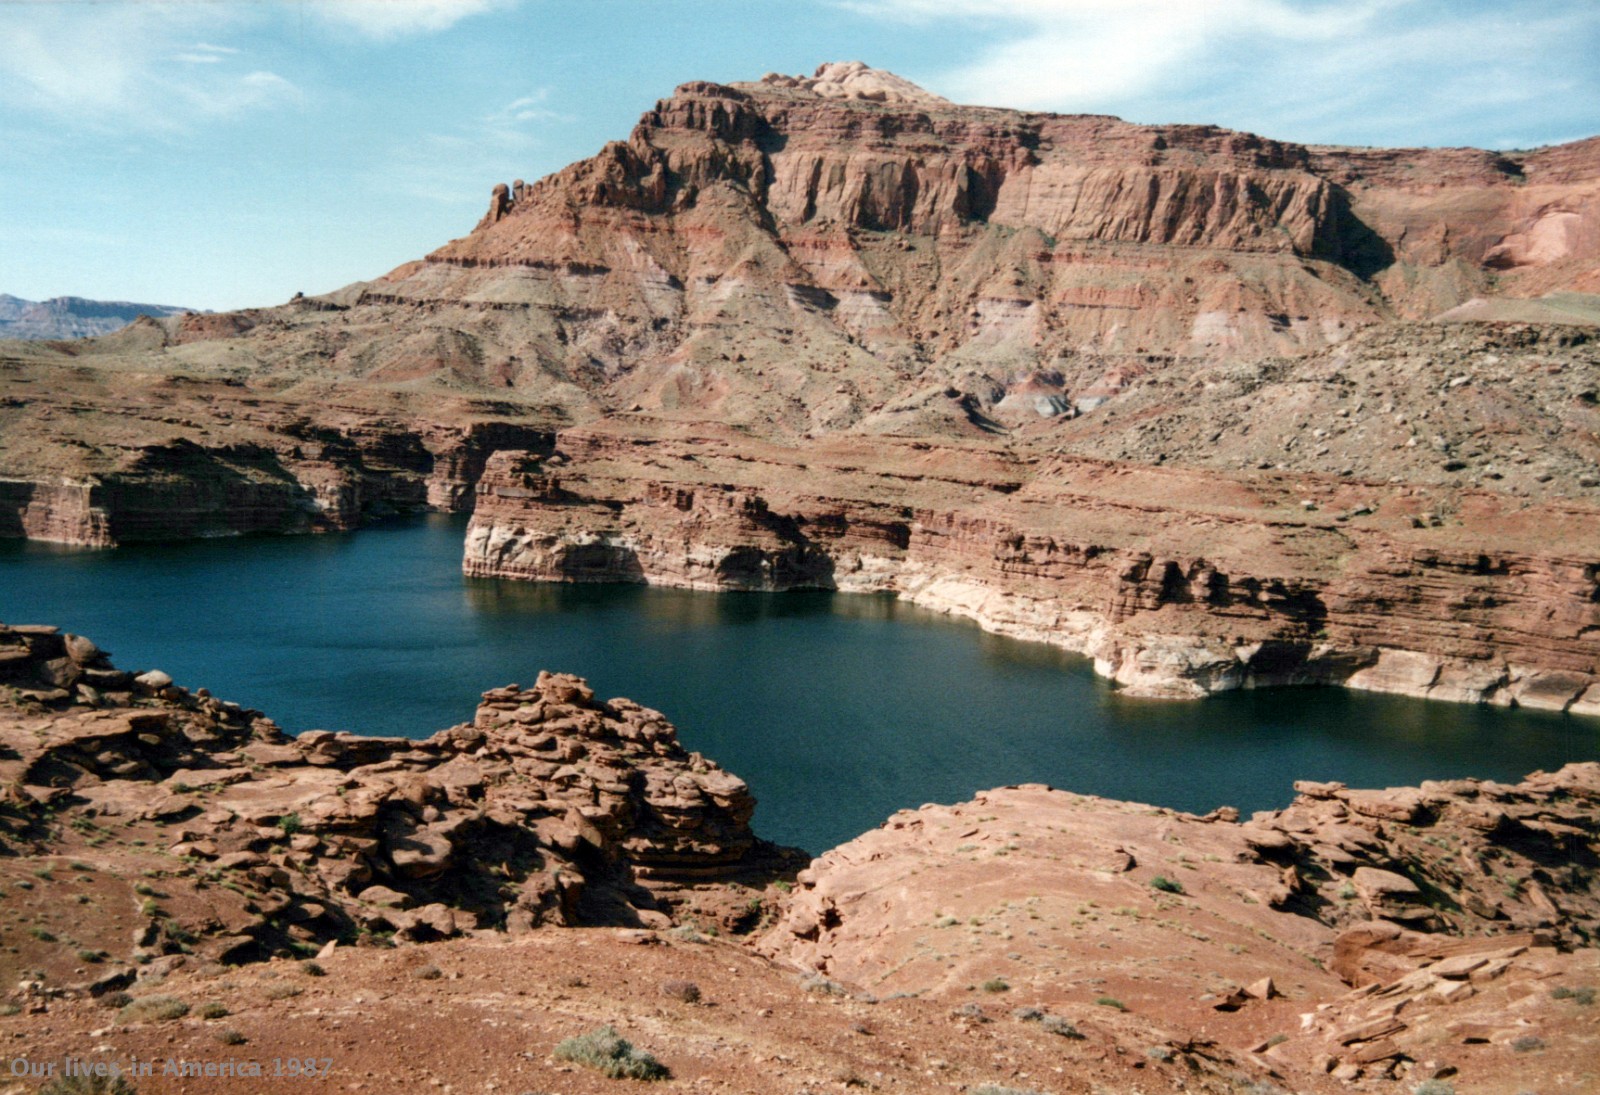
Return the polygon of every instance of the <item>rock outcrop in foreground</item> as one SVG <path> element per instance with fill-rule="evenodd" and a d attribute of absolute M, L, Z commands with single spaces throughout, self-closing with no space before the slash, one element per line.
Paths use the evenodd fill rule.
<path fill-rule="evenodd" d="M 660 1056 L 679 1084 L 759 1091 L 863 1086 L 910 1093 L 1001 1086 L 1027 1092 L 1333 1092 L 1431 1080 L 1490 1095 L 1591 1090 L 1599 1079 L 1600 764 L 1577 764 L 1512 785 L 1465 779 L 1378 792 L 1302 782 L 1292 806 L 1241 822 L 1230 808 L 1202 817 L 1026 785 L 985 792 L 969 803 L 909 810 L 811 863 L 750 833 L 751 797 L 742 781 L 682 748 L 664 716 L 622 699 L 600 703 L 578 678 L 557 674 L 487 692 L 473 720 L 419 741 L 315 731 L 289 739 L 264 715 L 174 684 L 165 672 L 122 672 L 89 640 L 48 627 L 0 626 L 0 1032 L 17 1038 L 18 1061 L 266 1061 L 285 1053 L 328 1059 L 328 1085 L 409 1089 L 430 1084 L 600 1093 L 611 1082 L 547 1055 L 557 1041 L 607 1023 Z M 259 1093 L 259 1076 L 206 1074 L 206 1092 Z M 0 1075 L 0 1095 L 25 1095 L 45 1073 Z"/>
<path fill-rule="evenodd" d="M 877 992 L 985 989 L 1052 1011 L 1087 997 L 1258 1053 L 1277 1068 L 1345 1080 L 1460 1078 L 1469 1092 L 1585 1090 L 1600 1080 L 1593 1053 L 1600 1036 L 1593 1014 L 1570 1003 L 1600 972 L 1600 765 L 1586 762 L 1509 785 L 1469 779 L 1375 792 L 1303 782 L 1292 806 L 1242 822 L 1228 808 L 1204 817 L 1031 786 L 986 791 L 970 803 L 900 812 L 878 829 L 823 855 L 802 873 L 776 927 L 759 942 L 762 951 Z M 1552 1078 L 1549 1088 L 1530 1082 L 1530 1071 Z"/>
<path fill-rule="evenodd" d="M 13 858 L 0 858 L 0 890 L 82 948 L 100 951 L 94 979 L 115 980 L 131 959 L 188 950 L 233 961 L 377 933 L 403 940 L 439 939 L 485 928 L 517 934 L 542 925 L 611 924 L 670 926 L 673 909 L 713 905 L 736 887 L 797 866 L 796 853 L 758 841 L 747 827 L 755 804 L 743 781 L 679 746 L 674 728 L 658 713 L 623 699 L 601 703 L 577 677 L 544 673 L 530 690 L 512 685 L 486 693 L 474 720 L 420 741 L 315 731 L 290 738 L 257 712 L 173 685 L 166 674 L 121 672 L 88 640 L 47 627 L 0 627 L 0 686 L 7 694 L 0 730 L 0 833 Z M 81 860 L 103 898 L 120 905 L 117 927 L 79 918 L 59 890 L 78 879 L 64 859 Z M 0 984 L 35 966 L 64 981 L 74 953 L 64 946 L 35 946 L 0 963 Z M 27 876 L 17 855 L 46 860 L 65 877 L 14 890 Z M 140 903 L 141 875 L 158 878 L 162 896 Z"/>

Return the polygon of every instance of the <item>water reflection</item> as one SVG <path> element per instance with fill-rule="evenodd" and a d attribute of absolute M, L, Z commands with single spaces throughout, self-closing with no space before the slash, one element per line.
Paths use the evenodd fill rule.
<path fill-rule="evenodd" d="M 681 629 L 710 628 L 758 624 L 769 620 L 831 617 L 846 620 L 888 621 L 917 613 L 935 619 L 939 615 L 907 605 L 889 595 L 847 594 L 816 590 L 801 590 L 782 593 L 738 592 L 709 596 L 703 592 L 641 585 L 557 584 L 465 578 L 462 591 L 466 606 L 475 613 L 521 617 L 532 614 L 607 611 L 626 612 L 642 620 Z"/>

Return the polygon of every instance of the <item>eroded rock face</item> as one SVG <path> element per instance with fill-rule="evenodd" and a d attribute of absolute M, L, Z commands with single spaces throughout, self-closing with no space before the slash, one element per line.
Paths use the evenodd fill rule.
<path fill-rule="evenodd" d="M 489 453 L 506 446 L 544 448 L 550 433 L 527 424 L 490 421 L 441 424 L 402 417 L 370 416 L 337 409 L 282 406 L 262 409 L 259 401 L 247 399 L 230 408 L 228 394 L 206 402 L 207 434 L 200 442 L 181 436 L 165 441 L 142 437 L 114 447 L 77 476 L 0 481 L 0 535 L 104 548 L 139 540 L 353 529 L 370 518 L 408 512 L 458 512 L 471 504 L 473 486 Z M 247 442 L 225 440 L 233 428 L 248 432 Z"/>
<path fill-rule="evenodd" d="M 1348 1082 L 1456 1078 L 1464 1089 L 1508 1092 L 1559 1084 L 1593 1066 L 1591 1009 L 1600 925 L 1600 764 L 1579 764 L 1510 785 L 1468 779 L 1375 791 L 1302 781 L 1293 805 L 1243 821 L 1228 807 L 1202 817 L 1027 785 L 984 792 L 968 803 L 909 810 L 797 871 L 799 859 L 752 837 L 746 785 L 680 746 L 664 716 L 624 700 L 599 701 L 579 678 L 557 674 L 487 692 L 472 721 L 419 741 L 314 731 L 290 740 L 262 715 L 177 686 L 164 671 L 121 672 L 94 642 L 47 627 L 0 627 L 0 877 L 7 912 L 0 961 L 19 1029 L 61 1053 L 107 1021 L 87 997 L 152 989 L 233 1007 L 254 1042 L 285 1031 L 290 1013 L 346 1034 L 374 996 L 419 1001 L 414 975 L 449 968 L 450 989 L 425 1009 L 474 1031 L 516 984 L 566 1037 L 576 988 L 586 1022 L 624 1007 L 688 1007 L 686 974 L 712 1004 L 762 1028 L 734 1028 L 744 1038 L 797 1030 L 796 1046 L 815 1045 L 818 1028 L 858 1067 L 866 1046 L 898 1046 L 872 1066 L 919 1090 L 930 1070 L 974 1088 L 994 1077 L 1045 1075 L 1152 1090 L 1232 1092 L 1254 1077 L 1285 1090 L 1332 1093 Z M 708 947 L 698 934 L 649 932 L 687 914 L 747 929 L 766 910 L 765 934 Z M 319 966 L 277 962 L 217 979 L 213 958 L 236 962 L 322 947 Z M 163 1027 L 118 1024 L 143 1056 L 163 1052 Z M 437 941 L 473 935 L 398 955 L 330 944 Z M 632 930 L 537 936 L 529 929 L 562 924 L 628 925 Z M 651 1044 L 678 1063 L 700 1059 L 662 1033 Z M 810 1067 L 786 1077 L 824 1084 L 833 1073 Z M 286 984 L 318 1007 L 281 1004 Z M 693 1014 L 696 1046 L 716 1018 Z M 992 1038 L 1005 1038 L 1005 1072 L 995 1063 Z"/>
<path fill-rule="evenodd" d="M 924 444 L 822 445 L 799 451 L 704 433 L 670 439 L 592 427 L 561 433 L 556 457 L 497 453 L 482 479 L 463 557 L 466 574 L 545 581 L 642 582 L 716 590 L 817 588 L 898 594 L 916 603 L 976 619 L 990 630 L 1067 647 L 1094 657 L 1096 670 L 1138 695 L 1188 699 L 1247 686 L 1329 683 L 1457 701 L 1507 703 L 1592 714 L 1600 672 L 1600 564 L 1503 539 L 1504 551 L 1447 549 L 1404 508 L 1356 527 L 1285 499 L 1274 505 L 1178 471 L 1110 472 L 1101 464 L 1058 458 L 1028 461 Z M 1578 519 L 1600 536 L 1600 520 Z"/>
<path fill-rule="evenodd" d="M 1331 970 L 1357 988 L 1372 979 L 1363 972 L 1366 953 L 1429 955 L 1440 938 L 1539 932 L 1546 945 L 1585 945 L 1600 932 L 1600 764 L 1582 762 L 1511 785 L 1468 779 L 1377 791 L 1301 781 L 1294 804 L 1240 823 L 1230 810 L 1203 817 L 1030 786 L 984 792 L 973 803 L 900 812 L 880 828 L 821 856 L 804 872 L 779 924 L 764 944 L 770 951 L 861 983 L 894 962 L 875 942 L 888 925 L 917 925 L 926 911 L 955 907 L 948 900 L 970 884 L 994 900 L 1003 889 L 1048 883 L 1066 897 L 1137 894 L 1142 886 L 1187 898 L 1241 924 L 1290 924 L 1309 933 L 1305 946 L 1334 959 Z M 931 869 L 950 878 L 925 879 L 907 890 L 908 871 L 923 875 Z M 918 976 L 943 978 L 936 965 L 894 983 L 903 988 Z M 896 905 L 897 893 L 913 906 Z"/>
<path fill-rule="evenodd" d="M 762 881 L 794 865 L 798 854 L 758 841 L 748 828 L 754 802 L 743 781 L 681 747 L 664 716 L 626 700 L 600 702 L 579 678 L 545 672 L 529 690 L 511 686 L 487 692 L 474 720 L 419 741 L 316 731 L 289 738 L 260 713 L 177 687 L 166 673 L 117 671 L 90 641 L 47 628 L 0 627 L 0 783 L 9 789 L 0 816 L 5 840 L 31 860 L 79 854 L 113 891 L 153 871 L 165 898 L 146 903 L 132 954 L 158 954 L 181 945 L 233 960 L 370 932 L 423 941 L 483 928 L 522 932 L 541 925 L 606 924 L 668 926 L 677 907 L 705 907 L 714 919 L 721 883 Z M 104 948 L 115 962 L 129 957 L 125 942 Z"/>

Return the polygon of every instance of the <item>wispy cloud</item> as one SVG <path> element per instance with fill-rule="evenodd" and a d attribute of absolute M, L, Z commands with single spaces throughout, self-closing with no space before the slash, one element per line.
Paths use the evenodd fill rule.
<path fill-rule="evenodd" d="M 546 105 L 550 97 L 550 88 L 541 88 L 528 95 L 517 98 L 484 119 L 486 125 L 497 127 L 532 121 L 569 121 L 570 116 L 551 109 Z"/>
<path fill-rule="evenodd" d="M 572 121 L 571 116 L 551 107 L 552 90 L 540 87 L 450 131 L 427 134 L 392 149 L 382 173 L 386 185 L 412 197 L 448 205 L 474 207 L 487 199 L 492 184 L 520 177 L 531 179 L 540 174 L 535 159 L 543 144 L 543 134 L 548 125 Z"/>
<path fill-rule="evenodd" d="M 292 103 L 302 96 L 293 83 L 277 73 L 249 66 L 239 49 L 197 40 L 199 35 L 227 31 L 242 24 L 237 9 L 209 4 L 28 5 L 0 6 L 0 105 L 51 118 L 55 123 L 94 130 L 129 127 L 151 131 L 181 130 L 195 121 Z"/>
<path fill-rule="evenodd" d="M 242 52 L 235 48 L 212 45 L 207 43 L 196 43 L 186 51 L 175 55 L 175 60 L 193 64 L 217 64 L 232 56 Z"/>
<path fill-rule="evenodd" d="M 448 29 L 464 19 L 513 6 L 518 0 L 317 0 L 309 6 L 309 11 L 327 23 L 352 29 L 367 37 L 382 41 L 418 34 L 437 33 Z"/>
<path fill-rule="evenodd" d="M 1507 131 L 1533 131 L 1545 122 L 1563 131 L 1600 128 L 1600 68 L 1593 60 L 1600 48 L 1600 6 L 1589 0 L 1462 0 L 1447 5 L 1414 0 L 960 0 L 836 0 L 842 6 L 881 18 L 922 24 L 959 20 L 978 30 L 988 45 L 929 80 L 934 89 L 959 101 L 1054 111 L 1109 111 L 1148 121 L 1226 121 L 1303 139 L 1348 139 L 1361 132 L 1383 140 L 1462 139 L 1476 133 L 1485 144 Z"/>

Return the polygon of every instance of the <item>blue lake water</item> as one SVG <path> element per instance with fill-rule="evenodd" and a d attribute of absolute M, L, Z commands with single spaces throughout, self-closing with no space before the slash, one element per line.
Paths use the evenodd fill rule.
<path fill-rule="evenodd" d="M 582 674 L 602 696 L 626 696 L 663 711 L 679 728 L 682 741 L 749 781 L 760 802 L 754 826 L 765 837 L 819 852 L 876 825 L 898 808 L 965 799 L 981 788 L 1028 781 L 1199 812 L 1227 803 L 1247 812 L 1286 805 L 1296 777 L 1381 787 L 1471 775 L 1512 781 L 1535 769 L 1600 758 L 1600 720 L 1313 689 L 1237 693 L 1194 704 L 1122 698 L 1076 656 L 983 633 L 975 626 L 879 597 L 819 593 L 716 594 L 615 586 L 551 586 L 462 578 L 459 568 L 464 519 L 427 517 L 389 523 L 353 534 L 133 546 L 104 552 L 0 541 L 0 621 L 54 624 L 97 640 L 125 668 L 162 668 L 181 683 L 263 710 L 290 731 L 323 728 L 419 737 L 470 718 L 480 691 L 513 681 L 528 684 L 545 668 Z"/>

